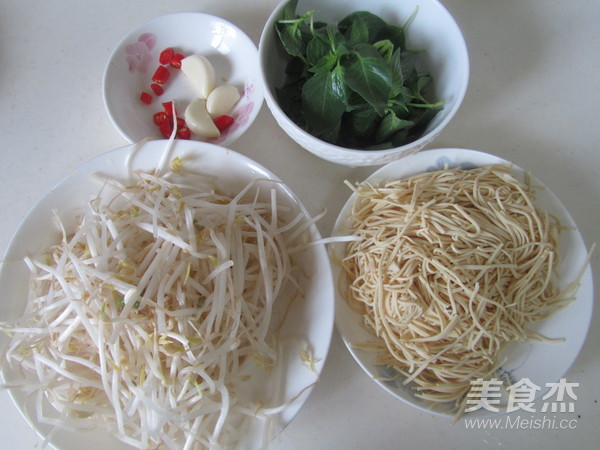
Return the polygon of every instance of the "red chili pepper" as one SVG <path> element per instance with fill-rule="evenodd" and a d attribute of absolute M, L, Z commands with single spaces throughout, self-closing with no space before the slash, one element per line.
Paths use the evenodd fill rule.
<path fill-rule="evenodd" d="M 159 84 L 165 84 L 168 80 L 170 76 L 170 72 L 167 67 L 160 65 L 156 70 L 152 78 L 152 81 Z"/>
<path fill-rule="evenodd" d="M 173 102 L 164 102 L 166 103 L 162 103 L 163 108 L 165 112 L 167 115 L 173 117 L 171 116 L 176 115 L 176 111 Z"/>
<path fill-rule="evenodd" d="M 165 139 L 170 138 L 171 135 L 173 131 L 173 125 L 171 121 L 167 120 L 165 121 L 159 125 L 159 129 L 161 134 Z"/>
<path fill-rule="evenodd" d="M 150 86 L 154 93 L 159 96 L 163 94 L 164 93 L 164 89 L 163 88 L 160 84 L 156 83 L 152 83 Z"/>
<path fill-rule="evenodd" d="M 181 64 L 182 58 L 183 60 L 185 56 L 183 54 L 179 53 L 175 53 L 171 59 L 170 61 L 170 65 L 175 68 L 179 69 L 181 68 Z"/>
<path fill-rule="evenodd" d="M 166 112 L 162 111 L 160 111 L 153 115 L 153 121 L 156 125 L 160 125 L 161 124 L 169 119 L 169 117 Z"/>
<path fill-rule="evenodd" d="M 152 100 L 153 98 L 151 94 L 147 92 L 142 92 L 140 95 L 140 99 L 143 103 L 148 104 L 148 105 L 152 103 Z"/>
<path fill-rule="evenodd" d="M 190 129 L 186 126 L 184 126 L 179 128 L 178 127 L 177 136 L 178 138 L 183 139 L 191 139 L 191 133 Z"/>
<path fill-rule="evenodd" d="M 222 132 L 228 128 L 233 124 L 234 120 L 234 118 L 230 116 L 226 115 L 221 115 L 214 119 L 213 121 L 220 132 Z"/>
<path fill-rule="evenodd" d="M 161 52 L 159 56 L 159 60 L 160 64 L 164 65 L 168 65 L 171 61 L 173 57 L 175 54 L 174 50 L 171 48 L 166 48 Z"/>

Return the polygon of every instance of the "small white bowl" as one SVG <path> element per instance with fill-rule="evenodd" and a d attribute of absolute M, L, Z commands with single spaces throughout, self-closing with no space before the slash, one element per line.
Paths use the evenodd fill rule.
<path fill-rule="evenodd" d="M 399 2 L 388 0 L 331 0 L 327 2 L 316 0 L 299 0 L 296 12 L 300 14 L 315 9 L 315 20 L 328 22 L 339 21 L 352 12 L 366 10 L 379 16 L 392 25 L 402 26 L 418 7 L 417 13 L 407 30 L 407 46 L 411 49 L 425 50 L 419 68 L 432 74 L 434 82 L 432 95 L 437 100 L 445 100 L 444 110 L 440 111 L 417 140 L 399 147 L 383 150 L 359 150 L 346 148 L 328 143 L 309 134 L 291 120 L 278 104 L 275 89 L 283 86 L 285 79 L 284 71 L 288 57 L 278 44 L 278 39 L 274 26 L 282 16 L 288 0 L 284 0 L 275 9 L 269 18 L 263 31 L 259 45 L 260 73 L 267 105 L 280 126 L 290 137 L 307 150 L 326 160 L 351 166 L 381 165 L 420 150 L 432 142 L 455 115 L 466 93 L 469 75 L 469 64 L 467 48 L 460 29 L 448 11 L 437 0 L 408 0 Z"/>
<path fill-rule="evenodd" d="M 535 204 L 559 220 L 562 229 L 559 239 L 560 262 L 556 272 L 561 276 L 556 281 L 559 288 L 564 289 L 577 278 L 581 269 L 585 267 L 575 299 L 572 303 L 545 319 L 534 323 L 531 328 L 542 335 L 563 340 L 551 343 L 533 340 L 508 346 L 503 353 L 504 362 L 498 370 L 516 381 L 526 378 L 541 388 L 540 397 L 547 391 L 546 384 L 556 382 L 564 375 L 575 360 L 586 338 L 592 316 L 593 300 L 593 283 L 591 266 L 586 266 L 588 250 L 576 224 L 558 198 L 536 178 L 530 177 L 531 184 L 537 186 Z M 373 341 L 372 335 L 362 324 L 362 317 L 350 307 L 338 289 L 336 293 L 336 327 L 351 354 L 367 375 L 392 396 L 426 412 L 447 416 L 454 414 L 450 405 L 434 405 L 416 397 L 410 387 L 403 385 L 403 379 L 383 380 L 391 375 L 385 368 L 373 364 L 373 353 L 357 348 L 356 344 Z M 497 164 L 508 165 L 517 179 L 524 180 L 529 174 L 525 170 L 503 159 L 480 151 L 461 149 L 438 149 L 424 151 L 390 163 L 380 168 L 364 181 L 375 186 L 421 173 L 442 169 L 446 167 L 461 167 L 466 169 Z M 341 210 L 333 229 L 333 236 L 349 235 L 349 220 L 357 195 L 352 193 Z M 330 249 L 335 286 L 340 286 L 341 269 L 338 263 L 345 254 L 345 243 L 336 243 Z M 482 411 L 475 411 L 470 415 L 481 415 Z M 548 352 L 552 352 L 552 358 L 548 358 Z"/>
<path fill-rule="evenodd" d="M 152 75 L 159 65 L 159 55 L 165 48 L 170 47 L 186 56 L 193 54 L 200 54 L 208 58 L 215 68 L 216 86 L 228 84 L 238 88 L 242 97 L 235 106 L 231 114 L 236 120 L 221 136 L 208 142 L 227 146 L 239 138 L 255 120 L 263 101 L 263 92 L 259 76 L 257 49 L 255 44 L 241 29 L 225 20 L 208 14 L 193 12 L 186 12 L 160 16 L 134 29 L 120 42 L 110 57 L 103 76 L 103 95 L 105 107 L 112 122 L 121 135 L 131 143 L 147 138 L 162 138 L 158 128 L 152 121 L 153 114 L 163 110 L 161 103 L 175 100 L 178 114 L 182 117 L 186 106 L 196 97 L 185 75 L 178 69 L 170 68 L 170 78 L 164 86 L 164 92 L 161 96 L 154 95 L 150 87 Z M 153 94 L 153 102 L 149 105 L 142 103 L 140 96 L 142 90 Z"/>

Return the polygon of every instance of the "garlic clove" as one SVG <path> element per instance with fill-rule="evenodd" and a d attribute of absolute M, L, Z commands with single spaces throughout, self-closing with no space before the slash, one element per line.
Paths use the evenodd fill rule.
<path fill-rule="evenodd" d="M 214 138 L 220 136 L 220 132 L 214 123 L 206 108 L 206 100 L 199 98 L 189 104 L 184 113 L 184 119 L 189 129 L 195 134 L 203 138 Z"/>
<path fill-rule="evenodd" d="M 206 99 L 214 88 L 215 84 L 215 71 L 213 66 L 207 58 L 201 55 L 196 54 L 185 57 L 181 62 L 181 70 L 189 81 L 195 91 L 200 98 Z"/>
<path fill-rule="evenodd" d="M 237 88 L 233 86 L 219 86 L 211 91 L 207 99 L 207 109 L 209 114 L 214 118 L 222 115 L 229 114 L 235 104 L 237 103 L 240 98 L 240 94 Z"/>

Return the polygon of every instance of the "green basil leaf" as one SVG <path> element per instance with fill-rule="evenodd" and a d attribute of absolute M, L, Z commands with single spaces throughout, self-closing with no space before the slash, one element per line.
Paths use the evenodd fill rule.
<path fill-rule="evenodd" d="M 403 99 L 399 97 L 391 100 L 388 104 L 388 108 L 392 110 L 397 117 L 404 119 L 411 119 L 411 110 L 408 105 L 408 102 L 403 101 Z"/>
<path fill-rule="evenodd" d="M 384 117 L 379 126 L 376 132 L 375 137 L 375 142 L 380 143 L 384 142 L 391 138 L 395 133 L 401 130 L 412 127 L 414 124 L 414 122 L 398 118 L 393 112 L 394 111 L 389 111 Z"/>
<path fill-rule="evenodd" d="M 293 23 L 276 23 L 276 29 L 281 43 L 285 51 L 290 55 L 294 57 L 298 57 L 304 59 L 305 55 L 306 47 L 312 36 L 307 26 L 303 23 L 302 19 L 298 19 L 298 21 Z"/>
<path fill-rule="evenodd" d="M 381 58 L 381 55 L 377 49 L 371 44 L 359 43 L 354 46 L 353 49 L 354 53 L 362 57 Z"/>
<path fill-rule="evenodd" d="M 302 101 L 302 91 L 304 83 L 304 80 L 300 80 L 296 82 L 288 84 L 281 88 L 275 90 L 278 103 L 282 109 L 290 118 L 293 121 L 298 125 L 302 127 L 305 122 L 302 112 L 302 108 L 299 107 Z"/>
<path fill-rule="evenodd" d="M 278 35 L 281 43 L 285 51 L 292 56 L 302 57 L 301 52 L 301 37 L 299 33 L 296 33 L 295 29 L 289 25 L 277 23 L 275 28 Z"/>
<path fill-rule="evenodd" d="M 307 61 L 310 65 L 315 66 L 319 63 L 323 57 L 330 53 L 331 48 L 328 45 L 321 37 L 315 35 L 310 41 L 307 46 L 306 51 Z"/>
<path fill-rule="evenodd" d="M 375 127 L 381 118 L 377 112 L 367 104 L 363 106 L 355 109 L 347 114 L 345 118 L 346 128 L 350 134 L 359 137 L 366 138 L 374 131 Z"/>
<path fill-rule="evenodd" d="M 338 59 L 335 54 L 326 54 L 319 60 L 317 64 L 313 66 L 309 71 L 315 73 L 322 72 L 331 72 L 337 63 Z"/>
<path fill-rule="evenodd" d="M 328 23 L 322 21 L 314 20 L 313 23 L 313 29 L 319 31 L 326 28 L 328 25 Z"/>
<path fill-rule="evenodd" d="M 304 61 L 300 58 L 296 57 L 292 57 L 288 62 L 285 68 L 285 73 L 288 79 L 292 82 L 298 79 L 306 76 L 306 65 Z"/>
<path fill-rule="evenodd" d="M 384 109 L 388 101 L 392 85 L 392 78 L 389 66 L 382 58 L 366 57 L 357 56 L 354 61 L 347 67 L 345 79 L 349 87 L 363 97 L 376 111 L 379 115 L 383 115 Z"/>
<path fill-rule="evenodd" d="M 392 55 L 389 61 L 390 68 L 392 77 L 392 82 L 391 97 L 394 98 L 400 95 L 402 91 L 404 84 L 404 78 L 402 70 L 402 53 L 400 49 L 396 49 L 396 51 Z"/>
<path fill-rule="evenodd" d="M 378 16 L 368 11 L 358 11 L 350 14 L 340 21 L 338 26 L 341 32 L 344 33 L 350 28 L 355 21 L 362 21 L 367 26 L 368 32 L 368 42 L 374 42 L 375 38 L 386 25 L 386 22 Z"/>
<path fill-rule="evenodd" d="M 393 43 L 394 47 L 402 50 L 406 50 L 406 43 L 405 32 L 404 27 L 400 27 L 393 25 L 387 25 L 381 28 L 376 38 L 378 40 L 388 40 Z"/>
<path fill-rule="evenodd" d="M 431 75 L 428 73 L 423 72 L 418 74 L 417 84 L 416 88 L 418 93 L 420 97 L 423 97 L 426 87 L 431 83 L 432 79 Z"/>
<path fill-rule="evenodd" d="M 346 74 L 344 66 L 338 65 L 333 70 L 331 74 L 331 86 L 332 92 L 335 98 L 339 101 L 344 104 L 344 108 L 346 109 L 348 105 L 348 101 L 349 91 L 345 79 Z"/>
<path fill-rule="evenodd" d="M 302 108 L 307 125 L 310 132 L 320 135 L 339 129 L 341 118 L 346 108 L 345 98 L 346 94 L 343 78 L 343 72 L 336 69 L 330 72 L 318 72 L 306 81 L 302 90 Z"/>
<path fill-rule="evenodd" d="M 330 33 L 331 32 L 329 36 L 330 44 L 334 52 L 337 54 L 339 53 L 340 49 L 342 49 L 345 51 L 348 44 L 346 39 L 344 35 L 338 31 L 334 24 L 330 29 Z"/>
<path fill-rule="evenodd" d="M 334 48 L 336 47 L 337 36 L 335 35 L 339 34 L 337 28 L 334 23 L 328 23 L 325 29 L 327 40 L 331 47 Z"/>
<path fill-rule="evenodd" d="M 308 43 L 312 38 L 312 31 L 307 22 L 311 22 L 315 11 L 310 11 L 299 17 L 295 13 L 295 5 L 292 10 L 289 3 L 284 10 L 284 18 L 275 23 L 275 29 L 286 52 L 292 56 L 303 58 Z"/>
<path fill-rule="evenodd" d="M 411 86 L 416 83 L 417 77 L 417 71 L 416 66 L 418 53 L 410 51 L 408 52 L 402 52 L 402 72 L 405 85 Z"/>
<path fill-rule="evenodd" d="M 363 20 L 358 19 L 358 20 L 353 21 L 344 34 L 349 47 L 352 47 L 357 44 L 364 44 L 369 43 L 369 30 L 367 25 Z"/>
<path fill-rule="evenodd" d="M 415 140 L 415 133 L 411 133 L 411 129 L 404 129 L 399 131 L 392 136 L 391 143 L 391 147 L 398 147 L 406 144 Z"/>
<path fill-rule="evenodd" d="M 373 109 L 365 100 L 362 96 L 348 87 L 348 102 L 347 111 L 351 111 L 361 109 L 367 107 Z"/>
<path fill-rule="evenodd" d="M 296 12 L 298 0 L 289 0 L 285 6 L 283 10 L 283 15 L 282 19 L 285 20 L 289 20 L 294 19 L 297 17 Z"/>
<path fill-rule="evenodd" d="M 389 62 L 393 54 L 394 50 L 394 46 L 391 41 L 386 39 L 387 40 L 380 40 L 374 43 L 373 46 L 385 60 Z"/>
<path fill-rule="evenodd" d="M 421 133 L 429 124 L 437 114 L 437 113 L 443 109 L 442 105 L 436 107 L 417 109 L 413 110 L 412 114 L 414 118 L 415 124 L 411 132 L 412 135 L 416 135 Z"/>

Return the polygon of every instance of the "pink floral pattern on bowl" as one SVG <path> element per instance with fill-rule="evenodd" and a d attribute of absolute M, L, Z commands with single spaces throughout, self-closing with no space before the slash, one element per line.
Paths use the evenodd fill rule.
<path fill-rule="evenodd" d="M 235 120 L 232 125 L 222 132 L 220 136 L 209 141 L 216 144 L 223 142 L 225 139 L 239 128 L 244 126 L 251 118 L 251 114 L 254 108 L 254 103 L 250 99 L 250 95 L 254 90 L 253 84 L 250 84 L 244 88 L 242 95 L 238 103 L 238 107 L 233 111 L 231 115 Z M 247 103 L 243 104 L 244 100 Z"/>
<path fill-rule="evenodd" d="M 141 73 L 146 73 L 152 60 L 151 50 L 155 47 L 157 39 L 155 35 L 151 33 L 145 33 L 140 35 L 137 41 L 132 44 L 128 44 L 125 48 L 126 59 L 129 66 L 129 71 L 132 72 L 138 71 Z"/>

